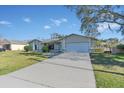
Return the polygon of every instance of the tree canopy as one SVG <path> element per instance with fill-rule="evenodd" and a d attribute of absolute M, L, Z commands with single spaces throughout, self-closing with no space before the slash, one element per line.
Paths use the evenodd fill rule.
<path fill-rule="evenodd" d="M 51 35 L 51 39 L 55 39 L 62 38 L 65 36 L 58 33 L 54 33 L 52 34 Z"/>
<path fill-rule="evenodd" d="M 119 25 L 118 29 L 116 29 L 117 32 L 121 32 L 122 35 L 124 35 L 124 6 L 108 5 L 85 5 L 81 6 L 67 6 L 76 12 L 76 14 L 80 20 L 81 22 L 81 28 L 80 26 L 81 31 L 85 33 L 87 36 L 91 36 L 96 37 L 98 35 L 100 35 L 100 31 L 98 31 L 98 27 L 101 26 L 98 24 L 104 23 L 108 23 L 108 26 L 107 27 L 111 30 L 115 31 L 115 29 L 112 29 L 111 25 L 109 24 L 115 24 Z"/>

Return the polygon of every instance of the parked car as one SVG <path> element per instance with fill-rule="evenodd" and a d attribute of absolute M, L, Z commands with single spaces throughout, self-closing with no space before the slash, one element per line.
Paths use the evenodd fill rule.
<path fill-rule="evenodd" d="M 5 49 L 4 48 L 0 48 L 0 52 L 5 51 Z"/>

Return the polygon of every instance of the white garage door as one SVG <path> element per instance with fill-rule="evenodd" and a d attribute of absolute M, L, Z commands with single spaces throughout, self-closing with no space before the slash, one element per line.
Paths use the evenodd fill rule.
<path fill-rule="evenodd" d="M 66 50 L 72 52 L 89 52 L 89 43 L 68 43 L 70 44 L 66 44 Z"/>

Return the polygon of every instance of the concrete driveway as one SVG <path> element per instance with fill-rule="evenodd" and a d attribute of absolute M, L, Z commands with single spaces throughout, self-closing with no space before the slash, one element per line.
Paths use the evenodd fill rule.
<path fill-rule="evenodd" d="M 4 76 L 0 77 L 0 87 L 35 87 L 44 87 L 61 88 L 92 88 L 96 87 L 94 74 L 93 71 L 89 55 L 88 53 L 76 53 L 72 52 L 74 53 L 63 53 L 57 56 L 53 57 L 49 59 L 38 63 L 28 67 L 14 72 Z"/>

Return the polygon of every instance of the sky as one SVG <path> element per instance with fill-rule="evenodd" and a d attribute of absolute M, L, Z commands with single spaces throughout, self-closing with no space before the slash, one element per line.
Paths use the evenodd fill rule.
<path fill-rule="evenodd" d="M 47 6 L 44 5 L 40 6 L 0 6 L 0 37 L 1 37 L 12 40 L 22 40 L 41 39 L 48 39 L 52 33 L 58 33 L 64 35 L 68 35 L 73 33 L 78 34 L 82 34 L 80 30 L 80 21 L 77 17 L 75 13 L 66 7 L 64 6 Z M 97 38 L 104 39 L 115 37 L 121 39 L 124 37 L 119 33 L 118 33 L 110 31 L 106 28 L 106 24 L 103 24 L 99 30 L 101 31 L 102 35 L 101 35 Z M 115 28 L 118 26 L 114 25 L 113 24 L 113 28 Z"/>

